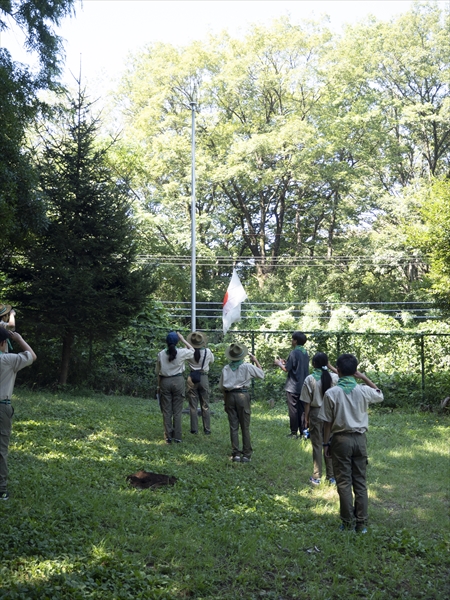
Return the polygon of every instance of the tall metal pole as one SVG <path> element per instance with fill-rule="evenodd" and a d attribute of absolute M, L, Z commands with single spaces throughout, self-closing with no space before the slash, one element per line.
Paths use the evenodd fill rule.
<path fill-rule="evenodd" d="M 192 162 L 191 171 L 191 252 L 191 331 L 195 331 L 196 327 L 196 210 L 195 201 L 196 197 L 195 174 L 195 121 L 196 103 L 194 102 L 190 102 L 192 118 L 191 151 Z"/>

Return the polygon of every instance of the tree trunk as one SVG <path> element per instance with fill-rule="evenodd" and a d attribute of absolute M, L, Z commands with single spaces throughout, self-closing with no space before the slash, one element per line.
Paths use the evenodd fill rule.
<path fill-rule="evenodd" d="M 64 385 L 67 383 L 70 361 L 74 339 L 74 335 L 72 331 L 68 331 L 63 339 L 63 343 L 61 365 L 60 371 L 59 384 Z"/>

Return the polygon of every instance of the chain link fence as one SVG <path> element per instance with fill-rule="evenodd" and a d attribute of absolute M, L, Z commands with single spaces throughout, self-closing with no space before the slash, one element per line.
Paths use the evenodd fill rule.
<path fill-rule="evenodd" d="M 308 339 L 306 345 L 310 358 L 318 351 L 327 353 L 331 363 L 335 364 L 337 357 L 343 353 L 352 353 L 358 358 L 360 371 L 366 372 L 373 381 L 382 388 L 385 395 L 385 406 L 416 405 L 436 405 L 450 394 L 450 334 L 441 333 L 371 332 L 344 332 L 304 331 Z M 223 352 L 227 345 L 235 341 L 245 344 L 252 353 L 256 355 L 264 369 L 266 376 L 264 382 L 254 382 L 254 394 L 265 399 L 276 401 L 284 397 L 284 384 L 286 375 L 273 364 L 276 357 L 287 358 L 291 348 L 292 331 L 258 331 L 238 330 L 230 332 L 224 337 L 222 330 L 214 330 L 201 330 L 208 336 L 208 344 L 216 358 L 210 376 L 213 387 L 218 381 L 221 369 L 227 362 Z"/>

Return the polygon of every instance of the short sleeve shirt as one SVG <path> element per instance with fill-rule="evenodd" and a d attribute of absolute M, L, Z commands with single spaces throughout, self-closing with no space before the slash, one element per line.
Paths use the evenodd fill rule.
<path fill-rule="evenodd" d="M 369 386 L 359 384 L 350 392 L 346 393 L 342 388 L 337 385 L 331 388 L 325 393 L 322 406 L 319 412 L 318 418 L 326 422 L 332 422 L 331 433 L 347 432 L 348 433 L 365 433 L 368 429 L 368 408 L 369 404 L 383 401 L 383 395 L 380 390 L 374 389 Z"/>
<path fill-rule="evenodd" d="M 250 384 L 252 378 L 264 379 L 264 371 L 258 367 L 250 363 L 244 362 L 234 371 L 227 365 L 223 368 L 219 383 L 219 388 L 226 391 L 239 388 L 247 388 Z"/>
<path fill-rule="evenodd" d="M 12 396 L 17 372 L 25 367 L 31 365 L 33 362 L 32 354 L 28 351 L 18 353 L 6 353 L 0 354 L 0 400 L 8 399 L 10 400 Z"/>
<path fill-rule="evenodd" d="M 200 350 L 200 359 L 198 363 L 193 359 L 188 361 L 191 370 L 201 370 L 206 373 L 209 371 L 209 367 L 214 361 L 214 356 L 209 348 L 205 348 Z"/>
<path fill-rule="evenodd" d="M 170 362 L 166 350 L 161 351 L 158 355 L 158 359 L 160 366 L 159 374 L 164 377 L 168 377 L 184 373 L 185 367 L 185 361 L 193 358 L 194 350 L 186 348 L 177 348 L 177 354 L 174 360 Z"/>
<path fill-rule="evenodd" d="M 310 406 L 316 408 L 321 407 L 323 402 L 322 385 L 320 380 L 316 380 L 312 375 L 308 375 L 305 380 L 301 391 L 300 400 L 305 403 L 310 404 Z M 330 372 L 331 377 L 332 381 L 332 386 L 336 385 L 339 378 L 337 374 Z"/>

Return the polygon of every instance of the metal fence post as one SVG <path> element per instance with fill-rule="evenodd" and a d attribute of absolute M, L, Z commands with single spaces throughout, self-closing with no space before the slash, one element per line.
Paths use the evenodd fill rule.
<path fill-rule="evenodd" d="M 421 382 L 422 402 L 426 401 L 425 400 L 425 363 L 424 342 L 424 334 L 421 334 L 420 338 L 421 360 Z"/>

